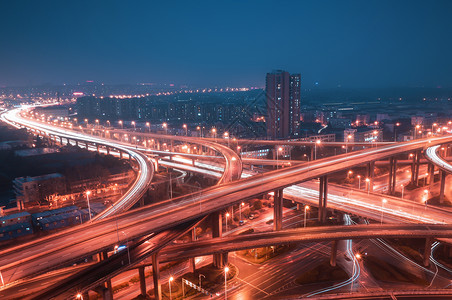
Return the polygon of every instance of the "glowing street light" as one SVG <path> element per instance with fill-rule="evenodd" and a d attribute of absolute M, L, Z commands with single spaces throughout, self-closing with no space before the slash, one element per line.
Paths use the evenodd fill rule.
<path fill-rule="evenodd" d="M 355 264 L 358 264 L 357 260 L 358 261 L 361 257 L 361 255 L 358 253 L 354 255 L 353 260 L 352 276 L 351 287 L 351 293 L 353 290 L 354 277 L 355 271 Z"/>
<path fill-rule="evenodd" d="M 368 195 L 370 194 L 370 179 L 368 178 L 365 179 L 367 187 Z"/>
<path fill-rule="evenodd" d="M 320 147 L 321 141 L 319 138 L 317 141 L 316 139 L 315 146 L 315 151 L 314 160 L 318 159 L 317 158 L 317 154 L 316 156 L 317 150 L 317 145 L 319 145 Z"/>
<path fill-rule="evenodd" d="M 228 213 L 227 212 L 225 216 L 226 226 L 226 231 L 228 231 L 228 217 L 231 215 Z"/>
<path fill-rule="evenodd" d="M 174 280 L 173 276 L 170 276 L 169 281 L 169 286 L 170 300 L 172 299 L 171 288 L 171 282 Z"/>
<path fill-rule="evenodd" d="M 146 122 L 145 124 L 147 128 L 148 126 L 148 130 L 150 133 L 150 122 Z"/>
<path fill-rule="evenodd" d="M 165 136 L 167 133 L 167 127 L 168 125 L 165 121 L 162 125 L 162 126 L 165 130 Z"/>
<path fill-rule="evenodd" d="M 229 267 L 227 266 L 225 266 L 224 270 L 225 278 L 224 276 L 225 280 L 225 284 L 224 282 L 225 288 L 225 300 L 227 299 L 227 274 L 229 271 Z"/>
<path fill-rule="evenodd" d="M 182 126 L 185 130 L 186 136 L 188 136 L 188 129 L 187 124 L 183 124 L 183 126 Z"/>
<path fill-rule="evenodd" d="M 123 122 L 124 121 L 120 120 L 117 122 L 121 125 L 121 129 L 123 129 Z"/>
<path fill-rule="evenodd" d="M 276 168 L 277 170 L 279 167 L 279 152 L 282 152 L 283 150 L 283 148 L 281 147 L 279 147 L 276 152 L 277 163 Z"/>
<path fill-rule="evenodd" d="M 246 205 L 245 204 L 243 201 L 239 206 L 240 216 L 240 222 L 242 219 L 242 206 Z"/>
<path fill-rule="evenodd" d="M 136 124 L 135 121 L 131 121 L 132 126 L 133 124 L 134 130 L 134 132 L 136 128 Z"/>
<path fill-rule="evenodd" d="M 360 190 L 361 181 L 361 177 L 362 176 L 358 175 L 357 176 L 359 182 L 358 189 Z"/>
<path fill-rule="evenodd" d="M 78 293 L 76 296 L 77 299 L 79 299 L 83 300 L 83 297 L 81 293 Z"/>
<path fill-rule="evenodd" d="M 308 210 L 311 208 L 307 205 L 305 205 L 304 210 L 304 229 L 306 226 L 306 218 L 307 210 Z"/>

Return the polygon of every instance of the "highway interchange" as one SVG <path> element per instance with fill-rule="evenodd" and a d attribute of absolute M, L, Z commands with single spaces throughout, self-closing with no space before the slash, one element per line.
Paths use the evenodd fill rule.
<path fill-rule="evenodd" d="M 323 159 L 306 164 L 286 168 L 264 174 L 256 175 L 238 182 L 219 185 L 188 196 L 175 199 L 122 214 L 115 218 L 107 218 L 92 224 L 88 224 L 36 241 L 27 244 L 26 250 L 15 248 L 7 249 L 0 252 L 0 265 L 5 278 L 11 281 L 52 268 L 80 257 L 101 251 L 110 247 L 115 243 L 116 223 L 119 230 L 125 231 L 129 238 L 138 237 L 167 229 L 183 222 L 193 220 L 197 217 L 226 208 L 234 203 L 286 187 L 331 173 L 347 169 L 371 161 L 388 157 L 400 153 L 407 153 L 411 151 L 429 146 L 438 145 L 452 141 L 451 136 L 443 136 L 360 151 Z M 449 219 L 448 212 L 438 212 L 436 217 L 430 219 L 428 223 L 442 223 Z M 388 207 L 384 214 L 398 216 L 399 212 Z M 380 204 L 373 207 L 366 206 L 367 210 L 375 210 L 375 214 L 380 214 Z M 89 137 L 93 142 L 106 143 L 103 139 Z M 21 118 L 22 124 L 32 127 L 38 125 L 27 123 Z M 111 146 L 116 148 L 124 146 L 112 142 Z M 87 137 L 69 135 L 70 138 L 78 138 L 82 139 Z M 57 131 L 52 133 L 60 136 L 68 132 L 62 133 Z M 129 147 L 124 149 L 125 152 L 130 151 Z M 55 129 L 45 128 L 50 131 Z M 420 220 L 414 219 L 414 223 Z M 52 247 L 48 246 L 51 241 Z"/>

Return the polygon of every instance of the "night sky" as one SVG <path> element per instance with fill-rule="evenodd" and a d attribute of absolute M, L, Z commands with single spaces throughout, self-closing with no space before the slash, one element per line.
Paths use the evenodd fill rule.
<path fill-rule="evenodd" d="M 344 87 L 452 87 L 452 1 L 382 1 L 245 1 L 94 1 L 0 0 L 0 86 L 76 83 L 92 80 L 110 84 L 147 82 L 185 84 L 205 87 L 222 86 L 264 86 L 265 73 L 277 68 L 302 74 L 303 87 Z"/>

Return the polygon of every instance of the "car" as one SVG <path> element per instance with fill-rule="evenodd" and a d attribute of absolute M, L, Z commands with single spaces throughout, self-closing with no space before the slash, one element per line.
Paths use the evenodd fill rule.
<path fill-rule="evenodd" d="M 245 221 L 244 220 L 240 220 L 239 222 L 239 226 L 241 226 L 245 225 Z"/>
<path fill-rule="evenodd" d="M 249 217 L 250 220 L 252 220 L 256 217 L 255 216 L 254 214 L 250 214 Z"/>

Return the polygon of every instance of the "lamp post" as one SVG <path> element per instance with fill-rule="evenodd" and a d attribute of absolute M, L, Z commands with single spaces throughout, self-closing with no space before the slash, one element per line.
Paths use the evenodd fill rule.
<path fill-rule="evenodd" d="M 120 119 L 118 123 L 121 125 L 121 129 L 123 129 L 123 121 L 121 120 Z"/>
<path fill-rule="evenodd" d="M 202 131 L 201 126 L 197 126 L 196 128 L 199 132 L 199 137 L 203 138 L 202 137 Z"/>
<path fill-rule="evenodd" d="M 170 276 L 169 281 L 169 286 L 170 300 L 172 299 L 171 288 L 171 282 L 174 280 L 173 276 Z"/>
<path fill-rule="evenodd" d="M 227 299 L 227 273 L 229 272 L 229 268 L 227 265 L 224 269 L 225 279 L 225 284 L 224 282 L 225 290 L 225 300 Z"/>
<path fill-rule="evenodd" d="M 83 297 L 81 293 L 78 293 L 76 296 L 77 299 L 79 299 L 83 300 Z"/>
<path fill-rule="evenodd" d="M 382 203 L 381 214 L 381 224 L 383 223 L 384 209 L 384 204 L 388 202 L 387 201 L 386 199 L 382 199 Z"/>
<path fill-rule="evenodd" d="M 245 204 L 243 201 L 239 206 L 240 216 L 240 222 L 242 219 L 242 206 L 246 205 Z"/>
<path fill-rule="evenodd" d="M 125 237 L 126 236 L 127 249 L 128 253 L 128 257 L 129 265 L 131 264 L 131 261 L 129 247 L 128 238 L 127 234 L 123 231 L 122 230 L 122 235 L 123 233 Z"/>
<path fill-rule="evenodd" d="M 347 178 L 350 179 L 350 177 L 353 173 L 352 169 L 351 171 L 350 169 L 347 174 Z"/>
<path fill-rule="evenodd" d="M 305 205 L 304 210 L 304 229 L 306 226 L 306 218 L 307 210 L 308 210 L 311 208 L 307 205 Z"/>
<path fill-rule="evenodd" d="M 85 195 L 86 194 L 87 201 L 89 213 L 90 222 L 91 220 L 91 212 L 90 205 L 89 196 L 91 193 L 91 191 L 86 191 Z"/>
<path fill-rule="evenodd" d="M 316 140 L 315 145 L 315 149 L 314 160 L 318 159 L 317 158 L 316 154 L 317 150 L 317 144 L 320 145 L 321 141 L 322 140 Z"/>
<path fill-rule="evenodd" d="M 224 132 L 224 137 L 227 139 L 228 143 L 228 148 L 230 146 L 229 135 L 229 133 L 228 132 Z"/>
<path fill-rule="evenodd" d="M 214 140 L 216 143 L 216 131 L 217 133 L 216 128 L 212 128 L 212 132 L 214 136 Z"/>
<path fill-rule="evenodd" d="M 357 175 L 358 181 L 359 181 L 358 188 L 360 191 L 360 187 L 361 177 L 360 175 Z"/>
<path fill-rule="evenodd" d="M 187 124 L 183 124 L 183 126 L 182 126 L 185 130 L 186 136 L 188 136 L 188 129 Z"/>
<path fill-rule="evenodd" d="M 350 135 L 348 135 L 346 141 L 346 153 L 348 153 L 348 144 L 349 140 L 353 137 Z"/>
<path fill-rule="evenodd" d="M 228 217 L 231 215 L 228 213 L 226 213 L 225 217 L 226 227 L 226 231 L 228 231 Z"/>
<path fill-rule="evenodd" d="M 361 255 L 358 253 L 354 255 L 353 263 L 352 274 L 351 291 L 352 293 L 353 289 L 354 280 L 353 276 L 354 278 L 355 268 L 355 264 L 358 264 L 357 260 L 358 261 L 361 257 Z"/>
<path fill-rule="evenodd" d="M 146 122 L 145 126 L 146 124 L 146 127 L 148 127 L 148 131 L 150 132 L 150 122 Z"/>
<path fill-rule="evenodd" d="M 166 122 L 165 121 L 162 125 L 162 127 L 163 127 L 165 131 L 165 135 L 167 135 L 167 126 L 168 126 Z"/>
<path fill-rule="evenodd" d="M 136 129 L 136 125 L 135 121 L 131 121 L 132 126 L 133 124 L 134 130 L 135 132 Z"/>
<path fill-rule="evenodd" d="M 404 196 L 404 186 L 405 185 L 401 184 L 401 197 L 403 200 Z"/>
<path fill-rule="evenodd" d="M 424 186 L 426 186 L 426 180 L 429 175 L 429 173 L 426 173 L 424 179 Z"/>
<path fill-rule="evenodd" d="M 395 125 L 397 126 L 394 128 L 394 133 L 395 137 L 394 135 L 394 140 L 396 143 L 397 139 L 397 127 L 401 126 L 400 125 L 400 124 L 398 121 Z"/>

